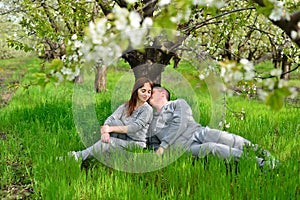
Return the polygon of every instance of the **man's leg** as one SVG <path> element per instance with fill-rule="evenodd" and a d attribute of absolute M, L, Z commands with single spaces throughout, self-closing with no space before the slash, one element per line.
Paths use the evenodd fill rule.
<path fill-rule="evenodd" d="M 210 142 L 214 143 L 223 144 L 228 146 L 232 148 L 236 148 L 237 149 L 242 150 L 244 145 L 251 145 L 251 142 L 248 140 L 238 135 L 215 129 L 212 129 L 208 127 L 201 127 L 194 135 L 194 141 L 196 141 L 201 144 L 202 143 L 206 143 Z"/>
<path fill-rule="evenodd" d="M 242 150 L 236 148 L 232 148 L 226 145 L 218 143 L 209 142 L 201 144 L 195 142 L 191 145 L 190 149 L 192 153 L 192 155 L 198 157 L 202 158 L 207 156 L 210 155 L 210 154 L 219 158 L 226 159 L 232 158 L 236 161 L 238 161 L 241 156 L 242 156 L 243 152 Z M 256 157 L 256 160 L 259 166 L 262 166 L 263 164 L 263 159 L 258 157 Z"/>
<path fill-rule="evenodd" d="M 191 146 L 192 155 L 194 156 L 201 157 L 199 158 L 205 157 L 210 154 L 217 157 L 226 159 L 231 157 L 235 158 L 239 158 L 242 155 L 243 151 L 239 149 L 229 147 L 229 146 L 222 144 L 210 142 L 205 143 L 201 144 L 194 142 Z"/>

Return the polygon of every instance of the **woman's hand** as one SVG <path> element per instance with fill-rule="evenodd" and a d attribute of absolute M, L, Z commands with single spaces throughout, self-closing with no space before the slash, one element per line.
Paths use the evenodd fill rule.
<path fill-rule="evenodd" d="M 101 126 L 100 133 L 101 131 L 101 141 L 107 143 L 111 142 L 110 141 L 109 126 L 110 125 L 105 125 Z"/>
<path fill-rule="evenodd" d="M 105 143 L 109 143 L 110 141 L 110 134 L 108 133 L 105 133 L 101 134 L 101 141 Z"/>
<path fill-rule="evenodd" d="M 110 129 L 109 125 L 104 125 L 102 126 L 101 127 L 101 134 L 108 133 L 110 133 Z"/>
<path fill-rule="evenodd" d="M 157 150 L 156 153 L 158 156 L 162 156 L 162 155 L 164 152 L 164 148 L 160 146 Z"/>

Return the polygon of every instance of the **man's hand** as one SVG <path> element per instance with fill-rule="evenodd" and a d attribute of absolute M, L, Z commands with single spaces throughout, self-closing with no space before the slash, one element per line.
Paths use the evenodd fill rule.
<path fill-rule="evenodd" d="M 157 150 L 156 153 L 159 157 L 160 156 L 164 153 L 164 148 L 160 146 Z"/>
<path fill-rule="evenodd" d="M 105 143 L 109 143 L 110 141 L 110 134 L 108 133 L 105 133 L 101 134 L 101 141 Z"/>

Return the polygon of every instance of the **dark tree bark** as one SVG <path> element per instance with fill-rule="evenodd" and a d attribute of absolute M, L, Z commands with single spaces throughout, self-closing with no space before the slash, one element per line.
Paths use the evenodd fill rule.
<path fill-rule="evenodd" d="M 291 63 L 289 62 L 288 61 L 288 57 L 285 55 L 283 55 L 282 60 L 282 72 L 281 79 L 283 79 L 288 80 L 290 76 L 290 74 L 288 73 L 290 70 Z"/>
<path fill-rule="evenodd" d="M 96 65 L 96 71 L 97 69 L 96 73 L 95 80 L 94 84 L 96 92 L 98 93 L 105 92 L 106 90 L 106 78 L 107 70 L 107 66 L 102 65 L 98 65 L 97 67 Z"/>
<path fill-rule="evenodd" d="M 84 79 L 84 74 L 82 71 L 80 75 L 75 77 L 74 82 L 75 83 L 83 83 Z"/>
<path fill-rule="evenodd" d="M 143 76 L 148 78 L 152 80 L 155 84 L 161 84 L 161 73 L 163 72 L 166 65 L 170 64 L 170 60 L 173 59 L 174 61 L 174 67 L 177 67 L 177 65 L 180 59 L 178 55 L 174 52 L 170 51 L 167 50 L 167 48 L 172 46 L 173 43 L 169 42 L 168 42 L 164 44 L 162 43 L 158 45 L 146 48 L 145 48 L 143 52 L 142 51 L 134 50 L 130 50 L 123 54 L 122 58 L 130 64 L 131 68 L 133 71 L 136 79 Z"/>
<path fill-rule="evenodd" d="M 285 18 L 281 18 L 280 20 L 276 21 L 269 19 L 272 23 L 276 25 L 284 31 L 291 39 L 294 42 L 300 47 L 300 36 L 295 37 L 297 38 L 292 38 L 291 33 L 293 31 L 298 32 L 300 29 L 300 28 L 298 25 L 298 24 L 300 21 L 300 11 L 293 12 L 295 13 L 290 14 L 290 20 L 286 20 Z M 265 7 L 264 1 L 262 0 L 254 0 L 255 3 L 262 7 Z"/>

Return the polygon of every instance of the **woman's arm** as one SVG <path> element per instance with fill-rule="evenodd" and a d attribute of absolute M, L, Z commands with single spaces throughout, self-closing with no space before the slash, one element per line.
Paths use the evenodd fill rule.
<path fill-rule="evenodd" d="M 117 133 L 126 134 L 128 133 L 128 126 L 110 126 L 106 124 L 101 127 L 101 131 L 102 135 L 104 133 L 109 133 L 113 132 Z"/>

